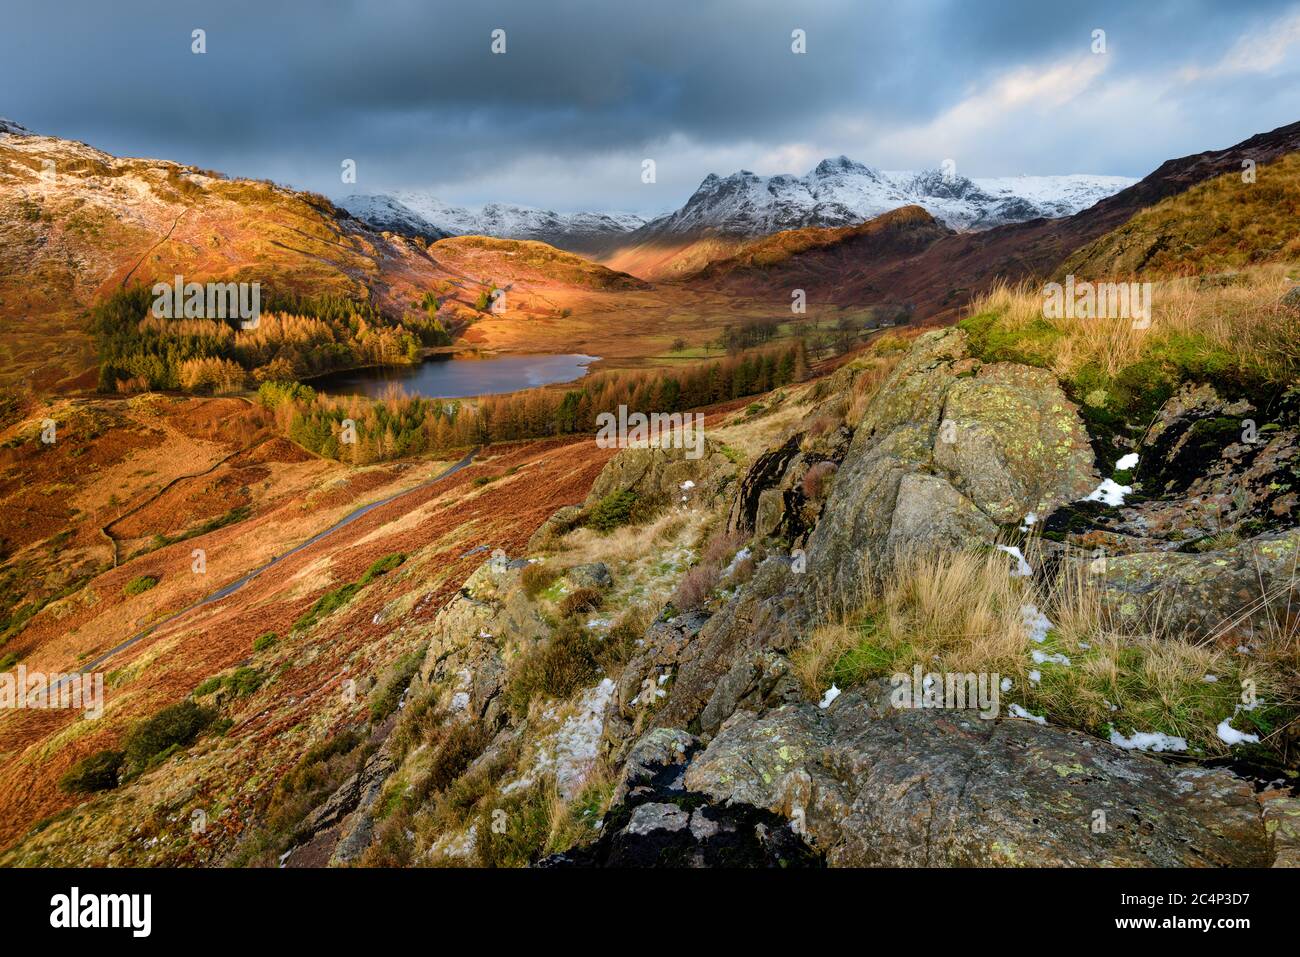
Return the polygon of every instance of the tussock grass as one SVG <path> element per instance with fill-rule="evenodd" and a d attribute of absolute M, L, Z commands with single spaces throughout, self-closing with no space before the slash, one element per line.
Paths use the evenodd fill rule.
<path fill-rule="evenodd" d="M 832 683 L 843 689 L 921 667 L 925 672 L 995 674 L 1012 680 L 1011 690 L 1000 695 L 1003 713 L 1013 701 L 1053 723 L 1108 737 L 1112 729 L 1124 734 L 1154 731 L 1185 738 L 1194 751 L 1220 755 L 1228 750 L 1217 734 L 1218 723 L 1228 718 L 1236 730 L 1260 734 L 1263 747 L 1284 752 L 1288 729 L 1296 718 L 1297 639 L 1293 628 L 1260 642 L 1264 650 L 1257 658 L 1233 652 L 1226 632 L 1197 643 L 1172 633 L 1157 608 L 1137 627 L 1121 628 L 1108 612 L 1100 592 L 1082 567 L 1067 566 L 1050 585 L 1011 576 L 1006 554 L 992 551 L 903 556 L 895 564 L 895 574 L 887 581 L 867 586 L 858 608 L 817 628 L 791 656 L 795 671 L 810 698 L 819 698 Z M 1044 642 L 1035 642 L 1026 623 L 1026 605 L 1039 609 L 1053 623 Z M 1065 655 L 1070 664 L 1032 660 L 1034 651 L 1047 656 Z M 1241 707 L 1250 691 L 1262 702 L 1254 708 Z"/>
<path fill-rule="evenodd" d="M 998 286 L 975 299 L 963 324 L 986 359 L 1017 361 L 1047 367 L 1066 382 L 1081 382 L 1090 369 L 1112 380 L 1146 360 L 1213 379 L 1225 376 L 1275 383 L 1286 382 L 1300 372 L 1300 334 L 1295 311 L 1280 304 L 1289 287 L 1286 266 L 1272 265 L 1245 270 L 1222 284 L 1195 279 L 1168 279 L 1153 282 L 1151 324 L 1146 328 L 1135 328 L 1132 319 L 1045 319 L 1041 285 Z"/>

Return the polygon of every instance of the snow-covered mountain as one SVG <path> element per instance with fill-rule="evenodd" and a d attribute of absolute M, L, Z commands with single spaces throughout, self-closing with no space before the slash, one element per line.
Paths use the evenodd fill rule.
<path fill-rule="evenodd" d="M 562 214 L 547 210 L 501 203 L 491 203 L 477 209 L 449 205 L 426 193 L 418 191 L 399 191 L 389 195 L 351 195 L 339 204 L 357 218 L 378 228 L 411 235 L 417 234 L 438 238 L 451 235 L 485 235 L 499 238 L 537 240 L 574 252 L 589 253 L 602 251 L 645 224 L 645 220 L 633 214 L 585 212 Z"/>
<path fill-rule="evenodd" d="M 786 174 L 765 177 L 743 170 L 723 178 L 711 173 L 681 209 L 651 221 L 633 237 L 637 242 L 657 237 L 715 235 L 752 237 L 780 230 L 812 226 L 835 227 L 857 224 L 904 205 L 920 205 L 951 228 L 962 230 L 981 229 L 1041 217 L 1059 217 L 1073 214 L 1136 182 L 1126 177 L 1082 175 L 1012 177 L 972 179 L 935 170 L 916 172 L 878 170 L 842 156 L 824 160 L 803 177 Z"/>

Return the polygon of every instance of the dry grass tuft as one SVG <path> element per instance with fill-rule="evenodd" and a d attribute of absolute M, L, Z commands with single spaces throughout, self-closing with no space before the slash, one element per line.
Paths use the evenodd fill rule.
<path fill-rule="evenodd" d="M 1225 718 L 1236 730 L 1259 735 L 1265 748 L 1285 754 L 1296 717 L 1296 676 L 1300 671 L 1295 627 L 1266 639 L 1257 658 L 1234 653 L 1226 635 L 1195 643 L 1173 634 L 1157 607 L 1138 627 L 1119 627 L 1083 566 L 1068 566 L 1050 586 L 1013 576 L 1002 552 L 963 553 L 900 557 L 893 578 L 867 589 L 867 596 L 854 612 L 819 627 L 791 655 L 794 668 L 809 698 L 818 699 L 832 683 L 844 690 L 872 679 L 908 673 L 918 664 L 927 672 L 989 674 L 1012 679 L 1011 690 L 1001 696 L 1003 711 L 1012 701 L 1054 723 L 1101 735 L 1153 731 L 1184 738 L 1201 754 L 1222 754 L 1228 750 L 1216 731 Z M 1036 609 L 1051 623 L 1043 642 L 1036 642 L 1028 622 Z M 1256 707 L 1244 707 L 1252 694 L 1262 702 Z"/>

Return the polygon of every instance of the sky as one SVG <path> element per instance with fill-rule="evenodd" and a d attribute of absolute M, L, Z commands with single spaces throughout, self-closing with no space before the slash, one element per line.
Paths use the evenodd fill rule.
<path fill-rule="evenodd" d="M 51 0 L 9 5 L 0 39 L 0 114 L 37 132 L 80 140 L 118 155 L 167 158 L 237 176 L 261 177 L 332 196 L 420 188 L 452 203 L 510 202 L 558 210 L 622 210 L 651 215 L 679 207 L 709 172 L 805 173 L 824 157 L 844 154 L 880 169 L 930 169 L 950 160 L 968 176 L 1085 173 L 1143 176 L 1170 157 L 1221 147 L 1300 119 L 1300 2 L 1179 0 L 1093 2 L 930 0 L 388 0 Z M 193 31 L 202 29 L 207 52 L 194 53 Z M 343 182 L 344 161 L 355 162 L 356 183 Z M 647 158 L 655 162 L 655 182 L 642 181 Z M 504 31 L 504 52 L 492 52 L 495 30 Z M 793 51 L 795 30 L 803 31 L 805 53 Z"/>

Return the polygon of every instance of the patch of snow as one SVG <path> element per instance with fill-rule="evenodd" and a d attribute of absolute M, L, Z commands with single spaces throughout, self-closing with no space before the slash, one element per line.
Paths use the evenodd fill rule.
<path fill-rule="evenodd" d="M 1132 493 L 1132 488 L 1128 486 L 1121 486 L 1112 479 L 1106 477 L 1095 490 L 1085 497 L 1082 501 L 1099 501 L 1108 506 L 1113 507 L 1123 505 L 1125 496 Z"/>
<path fill-rule="evenodd" d="M 1216 728 L 1217 735 L 1225 744 L 1232 746 L 1243 743 L 1259 743 L 1258 735 L 1241 732 L 1233 728 L 1230 723 L 1231 718 L 1225 718 Z"/>
<path fill-rule="evenodd" d="M 1218 676 L 1211 674 L 1207 674 L 1203 676 L 1202 681 L 1206 683 L 1216 683 L 1218 680 Z"/>
<path fill-rule="evenodd" d="M 1070 664 L 1070 659 L 1063 654 L 1049 654 L 1036 650 L 1032 650 L 1031 655 L 1035 663 L 1039 664 L 1048 663 L 1061 664 L 1068 667 Z"/>
<path fill-rule="evenodd" d="M 1009 711 L 1012 716 L 1034 722 L 1043 725 L 1047 724 L 1045 717 L 1032 714 L 1018 704 L 1012 703 L 1009 707 Z"/>
<path fill-rule="evenodd" d="M 1032 569 L 1027 562 L 1018 547 L 999 544 L 997 548 L 1016 558 L 1017 562 L 1017 569 L 1013 574 L 1017 577 L 1025 577 L 1033 575 Z"/>
<path fill-rule="evenodd" d="M 1022 619 L 1029 638 L 1036 643 L 1044 642 L 1053 624 L 1034 603 L 1026 603 L 1021 608 Z"/>
<path fill-rule="evenodd" d="M 819 708 L 824 709 L 828 708 L 841 694 L 841 690 L 833 683 L 831 687 L 827 690 L 819 703 Z"/>
<path fill-rule="evenodd" d="M 1032 685 L 1038 685 L 1041 681 L 1041 673 L 1038 669 L 1033 669 L 1028 672 L 1028 678 Z"/>
<path fill-rule="evenodd" d="M 1139 456 L 1137 452 L 1132 452 L 1125 455 L 1116 462 L 1116 469 L 1120 471 L 1128 471 L 1134 468 L 1139 463 Z"/>
<path fill-rule="evenodd" d="M 748 547 L 744 547 L 737 552 L 725 569 L 721 573 L 723 578 L 729 577 L 740 563 L 750 558 L 752 552 Z"/>
<path fill-rule="evenodd" d="M 1007 677 L 1002 677 L 1000 684 L 1000 691 L 1004 693 L 1012 691 L 1013 683 L 1011 678 Z"/>
<path fill-rule="evenodd" d="M 1126 750 L 1185 752 L 1188 748 L 1185 738 L 1170 735 L 1160 732 L 1147 732 L 1135 731 L 1130 737 L 1125 737 L 1112 728 L 1109 740 L 1111 744 Z"/>

